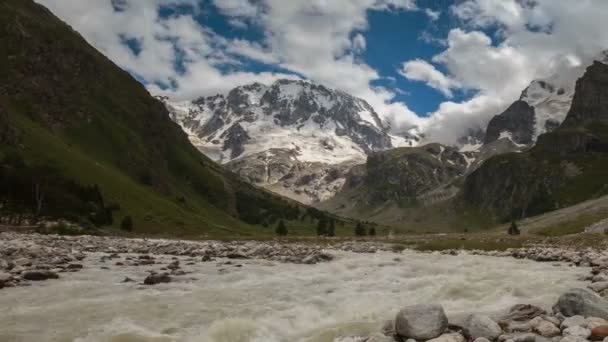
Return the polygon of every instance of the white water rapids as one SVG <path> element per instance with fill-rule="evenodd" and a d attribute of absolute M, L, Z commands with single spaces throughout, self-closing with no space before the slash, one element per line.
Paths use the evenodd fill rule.
<path fill-rule="evenodd" d="M 120 283 L 127 275 L 140 283 L 150 269 L 157 270 L 171 261 L 170 257 L 163 257 L 163 265 L 115 267 L 114 262 L 101 264 L 98 255 L 89 256 L 82 271 L 75 273 L 63 273 L 60 279 L 37 283 L 32 286 L 0 290 L 0 341 L 117 341 L 290 342 L 344 341 L 344 336 L 359 336 L 380 331 L 383 322 L 394 317 L 401 306 L 416 303 L 440 302 L 450 317 L 473 312 L 493 313 L 504 310 L 516 303 L 530 303 L 549 308 L 563 291 L 583 284 L 576 279 L 588 273 L 588 269 L 506 258 L 464 255 L 452 256 L 405 251 L 400 254 L 385 252 L 370 254 L 331 252 L 337 256 L 335 261 L 314 265 L 297 265 L 258 260 L 237 261 L 243 267 L 219 266 L 214 262 L 186 265 L 186 258 L 180 258 L 182 268 L 193 273 L 174 278 L 174 282 L 150 287 L 132 283 Z M 109 266 L 109 270 L 100 269 L 101 265 Z"/>

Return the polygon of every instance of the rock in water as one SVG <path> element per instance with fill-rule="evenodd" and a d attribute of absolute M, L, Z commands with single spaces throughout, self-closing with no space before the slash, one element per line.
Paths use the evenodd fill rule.
<path fill-rule="evenodd" d="M 596 341 L 602 340 L 608 337 L 608 326 L 599 326 L 591 330 L 591 339 L 594 340 L 598 340 Z"/>
<path fill-rule="evenodd" d="M 442 306 L 438 305 L 414 305 L 403 308 L 397 315 L 395 321 L 395 328 L 398 335 L 402 337 L 418 340 L 429 340 L 439 336 L 448 328 L 448 321 Z"/>
<path fill-rule="evenodd" d="M 51 271 L 45 270 L 34 270 L 32 271 L 27 271 L 22 274 L 22 278 L 27 280 L 36 281 L 40 281 L 50 279 L 58 279 L 59 277 L 57 274 Z"/>
<path fill-rule="evenodd" d="M 546 314 L 546 311 L 538 307 L 532 305 L 522 304 L 517 304 L 510 308 L 509 313 L 500 320 L 507 321 L 527 321 L 541 315 Z"/>
<path fill-rule="evenodd" d="M 145 286 L 146 285 L 154 285 L 162 283 L 167 283 L 171 282 L 171 278 L 169 275 L 165 274 L 153 274 L 148 276 L 147 276 L 144 281 Z"/>
<path fill-rule="evenodd" d="M 560 329 L 552 323 L 544 320 L 538 324 L 534 329 L 539 334 L 544 337 L 549 337 L 547 338 L 554 337 L 560 335 Z"/>
<path fill-rule="evenodd" d="M 477 339 L 481 337 L 486 338 L 490 340 L 495 340 L 502 332 L 502 330 L 498 324 L 487 316 L 476 314 L 472 314 L 465 320 L 464 327 L 472 339 Z"/>
<path fill-rule="evenodd" d="M 608 319 L 608 302 L 604 299 L 590 290 L 586 289 L 576 288 L 569 291 L 560 296 L 557 302 L 553 308 L 554 312 L 560 312 L 566 316 L 572 316 L 579 315 L 587 317 L 597 317 L 605 319 Z"/>

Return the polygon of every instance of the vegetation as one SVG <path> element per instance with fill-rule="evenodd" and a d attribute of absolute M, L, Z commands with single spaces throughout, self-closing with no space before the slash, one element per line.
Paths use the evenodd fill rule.
<path fill-rule="evenodd" d="M 323 218 L 319 220 L 316 228 L 316 232 L 317 236 L 326 236 L 328 232 L 327 231 L 327 221 Z"/>
<path fill-rule="evenodd" d="M 356 226 L 354 232 L 355 236 L 365 236 L 366 234 L 366 229 L 359 221 Z"/>
<path fill-rule="evenodd" d="M 370 229 L 369 227 L 368 235 L 372 237 L 376 236 L 376 232 L 375 227 L 371 227 Z"/>
<path fill-rule="evenodd" d="M 327 229 L 327 236 L 330 237 L 335 237 L 336 235 L 335 220 L 333 219 L 331 219 L 329 225 L 329 226 Z"/>
<path fill-rule="evenodd" d="M 274 195 L 246 183 L 205 157 L 190 144 L 185 134 L 171 120 L 162 103 L 150 96 L 144 87 L 88 44 L 83 38 L 41 6 L 30 0 L 8 0 L 0 2 L 0 61 L 0 120 L 0 215 L 15 224 L 40 218 L 62 218 L 95 226 L 122 227 L 122 221 L 112 218 L 130 216 L 136 232 L 228 236 L 273 234 L 262 228 L 280 221 L 295 222 L 305 212 L 318 218 L 329 215 Z"/>
<path fill-rule="evenodd" d="M 511 235 L 520 235 L 521 233 L 519 229 L 517 224 L 516 223 L 514 219 L 511 223 L 510 227 L 509 225 L 508 234 Z"/>
<path fill-rule="evenodd" d="M 277 225 L 276 230 L 275 228 L 275 233 L 280 236 L 285 236 L 288 234 L 288 230 L 283 220 L 280 220 Z"/>
<path fill-rule="evenodd" d="M 131 216 L 127 215 L 125 215 L 121 223 L 121 229 L 129 232 L 133 230 L 133 221 Z"/>

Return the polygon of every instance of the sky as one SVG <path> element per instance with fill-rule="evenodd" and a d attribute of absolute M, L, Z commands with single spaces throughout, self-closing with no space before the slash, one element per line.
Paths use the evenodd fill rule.
<path fill-rule="evenodd" d="M 584 66 L 608 46 L 608 36 L 603 24 L 608 15 L 608 1 L 604 0 L 86 0 L 36 0 L 74 28 L 91 44 L 145 85 L 152 94 L 169 96 L 173 100 L 178 101 L 227 92 L 234 87 L 253 82 L 269 83 L 282 78 L 304 79 L 348 92 L 369 102 L 395 133 L 413 129 L 423 131 L 429 140 L 452 144 L 470 129 L 484 128 L 488 121 L 517 99 L 531 80 L 557 75 L 567 68 Z"/>

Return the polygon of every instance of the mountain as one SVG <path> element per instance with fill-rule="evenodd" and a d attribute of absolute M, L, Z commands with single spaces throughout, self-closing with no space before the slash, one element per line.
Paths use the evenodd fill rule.
<path fill-rule="evenodd" d="M 606 173 L 608 166 L 608 90 L 608 65 L 596 60 L 586 71 L 582 78 L 577 81 L 571 107 L 562 124 L 551 132 L 539 136 L 535 146 L 524 152 L 499 155 L 489 159 L 468 177 L 464 183 L 463 198 L 466 203 L 493 214 L 500 220 L 525 217 L 564 207 L 608 193 L 608 179 Z"/>
<path fill-rule="evenodd" d="M 324 214 L 250 185 L 204 156 L 192 145 L 180 127 L 172 122 L 164 105 L 150 95 L 142 85 L 88 44 L 81 36 L 43 7 L 30 0 L 3 0 L 0 4 L 0 148 L 0 218 L 13 223 L 32 218 L 64 218 L 87 225 L 112 225 L 118 228 L 123 217 L 131 216 L 136 232 L 210 235 L 273 234 L 272 229 L 263 227 L 284 219 L 292 233 L 309 233 L 306 225 L 298 219 L 306 214 L 321 218 Z M 370 135 L 370 148 L 390 143 L 386 137 L 370 128 L 360 127 L 351 130 L 360 136 Z M 234 154 L 240 138 L 238 126 L 225 132 L 226 140 Z"/>
<path fill-rule="evenodd" d="M 268 86 L 256 83 L 234 88 L 225 95 L 219 94 L 179 103 L 173 103 L 164 99 L 174 121 L 181 125 L 194 145 L 208 157 L 220 163 L 249 181 L 305 203 L 314 203 L 330 197 L 339 189 L 348 167 L 358 163 L 364 163 L 368 153 L 390 149 L 395 145 L 416 144 L 415 137 L 407 139 L 389 135 L 387 126 L 367 102 L 343 92 L 305 81 L 281 79 Z"/>

